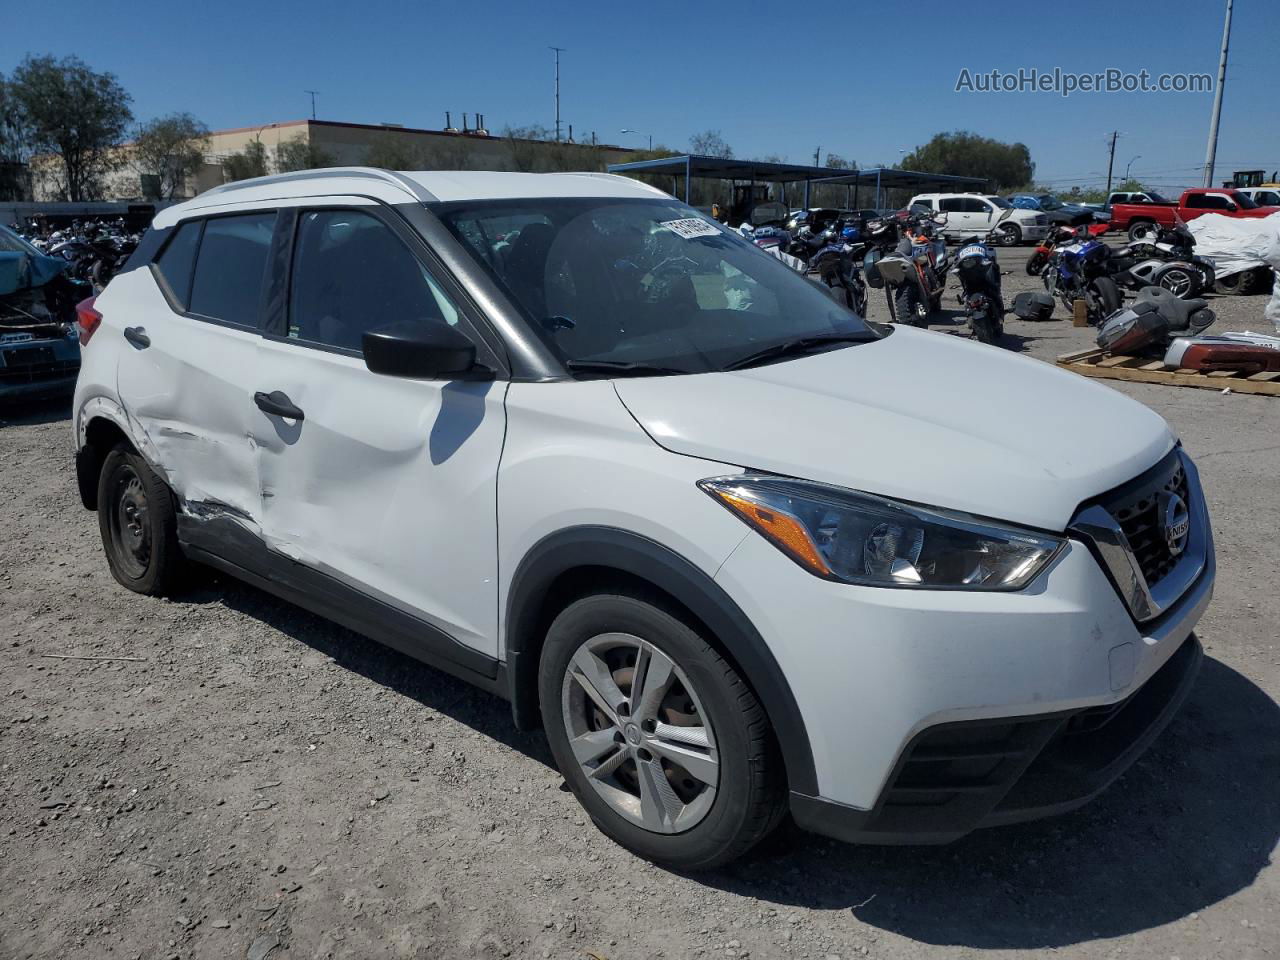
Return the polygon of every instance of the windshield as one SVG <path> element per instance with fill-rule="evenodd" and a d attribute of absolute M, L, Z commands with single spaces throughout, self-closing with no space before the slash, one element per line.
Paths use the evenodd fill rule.
<path fill-rule="evenodd" d="M 1237 192 L 1232 192 L 1231 197 L 1240 209 L 1255 209 L 1259 206 L 1251 198 L 1244 194 Z"/>
<path fill-rule="evenodd" d="M 836 303 L 827 292 L 744 239 L 675 200 L 547 199 L 438 204 L 431 207 L 471 256 L 485 268 L 523 311 L 532 330 L 568 366 L 625 365 L 688 373 L 720 370 L 765 348 L 799 339 L 829 336 L 879 338 L 862 319 Z"/>
<path fill-rule="evenodd" d="M 996 196 L 988 196 L 986 199 L 990 201 L 995 206 L 1002 209 L 1012 209 L 1012 205 L 1007 201 L 1000 197 Z"/>
<path fill-rule="evenodd" d="M 40 255 L 40 251 L 8 228 L 0 227 L 0 252 L 14 252 Z"/>
<path fill-rule="evenodd" d="M 1050 194 L 1042 195 L 1037 198 L 1042 209 L 1048 211 L 1057 210 L 1063 208 L 1064 204 L 1056 197 Z"/>

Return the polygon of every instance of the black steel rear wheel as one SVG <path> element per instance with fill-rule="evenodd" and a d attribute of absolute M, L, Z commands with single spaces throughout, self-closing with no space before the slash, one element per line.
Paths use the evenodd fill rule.
<path fill-rule="evenodd" d="M 100 533 L 111 573 L 119 583 L 133 591 L 149 595 L 166 595 L 177 585 L 186 566 L 176 533 L 176 510 L 170 489 L 131 447 L 120 445 L 111 450 L 106 457 L 99 477 L 98 506 Z"/>

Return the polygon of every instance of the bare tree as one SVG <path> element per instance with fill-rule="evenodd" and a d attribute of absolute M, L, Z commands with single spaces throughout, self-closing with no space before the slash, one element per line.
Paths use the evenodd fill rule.
<path fill-rule="evenodd" d="M 709 130 L 690 136 L 690 152 L 696 155 L 728 159 L 734 156 L 732 148 L 724 141 L 719 130 Z"/>
<path fill-rule="evenodd" d="M 141 175 L 155 178 L 156 190 L 159 199 L 173 199 L 186 183 L 187 179 L 198 171 L 209 148 L 209 129 L 191 114 L 183 112 L 156 118 L 140 126 L 135 133 L 130 162 Z"/>

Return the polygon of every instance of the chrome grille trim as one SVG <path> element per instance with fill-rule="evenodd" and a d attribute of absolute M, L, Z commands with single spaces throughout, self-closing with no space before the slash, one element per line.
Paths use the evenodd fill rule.
<path fill-rule="evenodd" d="M 1145 622 L 1157 618 L 1172 606 L 1202 574 L 1207 562 L 1209 527 L 1207 510 L 1195 465 L 1180 447 L 1172 451 L 1185 479 L 1190 527 L 1186 547 L 1172 568 L 1154 583 L 1149 583 L 1121 524 L 1107 507 L 1109 497 L 1105 495 L 1079 511 L 1067 531 L 1086 542 L 1097 557 L 1136 621 Z M 1148 492 L 1154 496 L 1168 479 L 1171 471 L 1163 461 L 1149 472 L 1157 475 Z"/>

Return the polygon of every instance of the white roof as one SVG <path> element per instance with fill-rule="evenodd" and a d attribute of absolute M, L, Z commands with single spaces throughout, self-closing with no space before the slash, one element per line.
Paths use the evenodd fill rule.
<path fill-rule="evenodd" d="M 213 208 L 249 208 L 281 201 L 295 201 L 315 196 L 368 196 L 387 203 L 568 197 L 637 198 L 670 197 L 659 189 L 626 177 L 601 173 L 522 173 L 491 171 L 411 171 L 399 172 L 363 167 L 315 169 L 244 180 L 215 187 L 184 203 L 169 207 L 157 214 L 154 223 L 157 227 L 169 226 L 188 215 Z"/>

